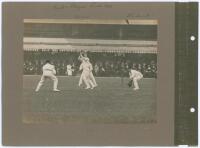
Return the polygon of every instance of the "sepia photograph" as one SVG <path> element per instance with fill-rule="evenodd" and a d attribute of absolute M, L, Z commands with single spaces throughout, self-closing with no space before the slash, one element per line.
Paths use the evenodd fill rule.
<path fill-rule="evenodd" d="M 198 89 L 197 85 L 198 65 L 198 3 L 193 2 L 189 3 L 168 2 L 170 3 L 152 2 L 50 2 L 22 2 L 18 3 L 12 2 L 2 2 L 2 145 L 7 146 L 114 146 L 165 146 L 198 145 Z"/>
<path fill-rule="evenodd" d="M 23 105 L 23 112 L 22 121 L 26 124 L 53 123 L 63 124 L 66 123 L 123 123 L 133 124 L 137 123 L 152 124 L 157 122 L 157 77 L 158 71 L 157 67 L 158 53 L 158 21 L 151 19 L 142 20 L 120 19 L 114 20 L 92 19 L 24 19 L 23 56 Z"/>

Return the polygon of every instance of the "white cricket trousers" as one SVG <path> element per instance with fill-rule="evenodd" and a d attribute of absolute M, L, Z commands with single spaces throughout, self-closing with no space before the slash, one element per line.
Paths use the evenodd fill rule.
<path fill-rule="evenodd" d="M 92 87 L 94 87 L 94 85 L 90 78 L 90 73 L 87 71 L 83 71 L 80 77 L 79 82 L 79 87 L 82 83 L 83 81 L 88 89 L 89 88 L 91 84 Z"/>
<path fill-rule="evenodd" d="M 137 76 L 133 78 L 133 82 L 134 86 L 135 89 L 139 89 L 138 81 L 144 77 L 142 76 Z"/>
<path fill-rule="evenodd" d="M 97 85 L 96 81 L 92 72 L 90 72 L 90 77 L 94 85 L 97 86 Z"/>
<path fill-rule="evenodd" d="M 36 91 L 40 91 L 39 90 L 44 83 L 44 82 L 46 78 L 51 78 L 49 79 L 53 80 L 53 90 L 56 90 L 57 89 L 58 81 L 57 77 L 56 76 L 52 74 L 47 74 L 49 75 L 42 75 L 42 76 L 36 88 Z"/>

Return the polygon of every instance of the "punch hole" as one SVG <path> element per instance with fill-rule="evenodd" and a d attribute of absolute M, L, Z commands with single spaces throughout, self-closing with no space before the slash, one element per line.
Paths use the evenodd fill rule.
<path fill-rule="evenodd" d="M 195 36 L 191 36 L 190 39 L 192 41 L 196 40 L 195 39 Z"/>
<path fill-rule="evenodd" d="M 191 113 L 194 113 L 195 112 L 195 108 L 191 107 L 190 110 Z"/>

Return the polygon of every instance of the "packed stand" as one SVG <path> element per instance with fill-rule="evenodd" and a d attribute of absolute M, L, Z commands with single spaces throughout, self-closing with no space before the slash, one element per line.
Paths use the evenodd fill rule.
<path fill-rule="evenodd" d="M 157 54 L 135 53 L 100 53 L 88 52 L 88 56 L 93 66 L 93 72 L 95 76 L 100 77 L 128 77 L 129 73 L 129 68 L 134 68 L 141 72 L 146 78 L 156 78 L 157 76 Z M 42 73 L 42 67 L 44 64 L 46 60 L 50 60 L 55 67 L 57 72 L 57 75 L 74 75 L 72 76 L 80 75 L 81 72 L 79 71 L 80 61 L 78 61 L 79 52 L 53 51 L 44 51 L 40 50 L 38 51 L 24 51 L 24 74 L 27 75 L 41 75 Z"/>

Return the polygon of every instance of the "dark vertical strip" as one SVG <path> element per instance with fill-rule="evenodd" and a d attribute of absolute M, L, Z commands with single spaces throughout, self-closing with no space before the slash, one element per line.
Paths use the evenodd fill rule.
<path fill-rule="evenodd" d="M 175 31 L 176 29 L 175 36 L 175 77 L 175 113 L 175 145 L 198 145 L 198 110 L 197 112 L 198 106 L 198 3 L 176 3 L 175 8 Z M 189 37 L 193 35 L 196 39 L 195 41 L 191 41 Z M 196 112 L 190 112 L 190 108 L 194 108 Z"/>

